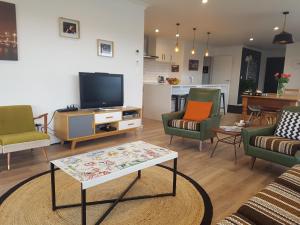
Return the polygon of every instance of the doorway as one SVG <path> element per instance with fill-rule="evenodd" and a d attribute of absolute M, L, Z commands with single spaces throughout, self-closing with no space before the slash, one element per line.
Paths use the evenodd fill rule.
<path fill-rule="evenodd" d="M 214 56 L 212 60 L 212 67 L 211 80 L 212 84 L 228 84 L 230 85 L 232 70 L 232 64 L 233 60 L 232 56 Z"/>
<path fill-rule="evenodd" d="M 240 77 L 239 87 L 238 98 L 238 104 L 242 104 L 242 93 L 247 90 L 255 91 L 257 89 L 258 85 L 261 57 L 261 52 L 252 49 L 244 48 L 243 47 L 242 54 L 241 68 Z"/>
<path fill-rule="evenodd" d="M 269 57 L 268 59 L 267 57 L 266 68 L 265 78 L 264 87 L 264 92 L 267 93 L 276 93 L 277 91 L 277 87 L 278 83 L 275 79 L 274 75 L 277 73 L 283 73 L 284 69 L 285 58 L 283 57 Z"/>

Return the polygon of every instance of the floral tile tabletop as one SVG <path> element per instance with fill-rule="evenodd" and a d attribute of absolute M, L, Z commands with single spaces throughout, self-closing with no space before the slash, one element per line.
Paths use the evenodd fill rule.
<path fill-rule="evenodd" d="M 171 155 L 175 155 L 177 159 L 177 153 L 168 149 L 157 146 L 142 141 L 138 141 L 117 146 L 86 153 L 51 161 L 55 165 L 73 177 L 81 182 L 89 181 L 133 166 L 155 159 L 165 156 Z"/>

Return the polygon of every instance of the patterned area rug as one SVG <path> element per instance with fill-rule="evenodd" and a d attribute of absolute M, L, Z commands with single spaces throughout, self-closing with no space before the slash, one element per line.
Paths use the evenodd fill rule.
<path fill-rule="evenodd" d="M 124 202 L 119 203 L 104 221 L 102 225 L 189 225 L 210 224 L 212 217 L 212 207 L 211 202 L 206 192 L 195 181 L 183 174 L 178 173 L 177 186 L 177 196 Z M 77 225 L 81 224 L 81 208 L 60 209 L 54 212 L 51 210 L 50 175 L 49 171 L 35 176 L 19 184 L 0 197 L 0 224 L 11 225 L 61 225 Z M 172 173 L 168 167 L 156 166 L 142 171 L 142 177 L 125 197 L 133 196 L 169 192 L 172 190 Z M 65 204 L 80 203 L 80 185 L 69 176 L 60 171 L 56 171 L 56 193 L 58 205 Z M 87 201 L 94 201 L 104 199 L 116 198 L 128 185 L 135 178 L 136 174 L 132 174 L 87 190 Z M 103 205 L 87 206 L 87 224 L 94 224 L 109 206 L 109 204 Z"/>

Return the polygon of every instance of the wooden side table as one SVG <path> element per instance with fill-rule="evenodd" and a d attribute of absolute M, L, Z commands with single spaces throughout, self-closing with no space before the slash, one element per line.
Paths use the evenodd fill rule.
<path fill-rule="evenodd" d="M 219 128 L 212 128 L 212 131 L 216 134 L 217 140 L 217 142 L 210 156 L 212 158 L 215 151 L 219 143 L 220 142 L 232 145 L 234 146 L 234 151 L 235 161 L 235 165 L 237 162 L 237 158 L 236 145 L 239 144 L 239 147 L 242 141 L 241 135 L 241 131 L 226 131 L 225 129 Z M 227 136 L 220 139 L 219 134 L 223 134 Z"/>

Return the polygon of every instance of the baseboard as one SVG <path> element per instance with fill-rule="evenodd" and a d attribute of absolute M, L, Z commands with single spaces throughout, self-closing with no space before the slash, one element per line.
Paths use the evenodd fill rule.
<path fill-rule="evenodd" d="M 227 113 L 228 111 L 228 113 L 232 113 L 241 114 L 242 112 L 242 106 L 240 105 L 228 105 Z"/>

